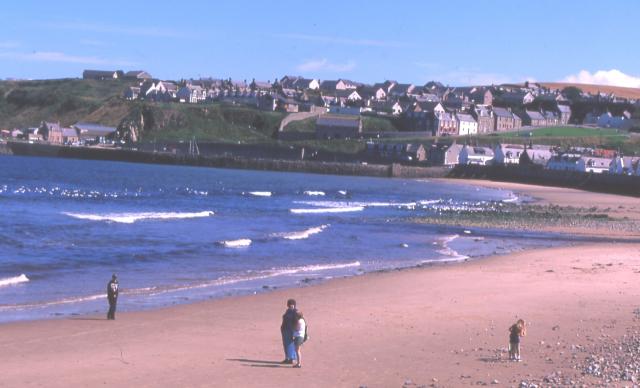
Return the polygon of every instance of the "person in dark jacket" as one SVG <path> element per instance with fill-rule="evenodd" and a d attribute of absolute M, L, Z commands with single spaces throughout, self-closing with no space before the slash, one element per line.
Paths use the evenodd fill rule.
<path fill-rule="evenodd" d="M 119 286 L 116 274 L 112 274 L 112 279 L 108 282 L 107 287 L 107 294 L 109 305 L 109 310 L 107 316 L 107 320 L 115 320 L 115 315 L 116 307 L 118 296 Z"/>
<path fill-rule="evenodd" d="M 296 317 L 297 315 L 296 302 L 293 298 L 287 301 L 287 309 L 282 317 L 281 332 L 285 357 L 285 359 L 281 362 L 287 364 L 292 364 L 296 358 L 295 345 L 293 339 L 293 335 L 297 322 Z"/>

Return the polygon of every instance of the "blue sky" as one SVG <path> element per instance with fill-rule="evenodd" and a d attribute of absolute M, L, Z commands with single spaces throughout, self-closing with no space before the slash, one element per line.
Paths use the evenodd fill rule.
<path fill-rule="evenodd" d="M 575 80 L 640 87 L 639 55 L 637 49 L 640 38 L 637 17 L 640 13 L 640 1 L 501 1 L 333 1 L 313 2 L 297 1 L 255 2 L 238 0 L 231 2 L 198 1 L 160 2 L 111 1 L 107 2 L 71 1 L 27 1 L 3 3 L 0 27 L 0 78 L 49 78 L 80 77 L 83 69 L 145 69 L 155 77 L 166 79 L 195 78 L 207 76 L 222 78 L 272 80 L 286 74 L 328 79 L 346 78 L 371 83 L 388 79 L 421 84 L 433 79 L 452 85 L 466 85 L 510 82 Z"/>

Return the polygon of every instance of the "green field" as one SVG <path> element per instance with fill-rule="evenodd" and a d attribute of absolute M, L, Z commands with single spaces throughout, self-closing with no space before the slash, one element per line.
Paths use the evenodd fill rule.
<path fill-rule="evenodd" d="M 459 141 L 471 141 L 480 144 L 489 144 L 494 145 L 498 143 L 505 143 L 526 144 L 530 143 L 563 146 L 602 147 L 600 148 L 618 149 L 631 154 L 640 152 L 640 143 L 638 138 L 631 135 L 625 131 L 612 129 L 585 127 L 549 127 L 547 128 L 539 128 L 531 130 L 523 129 L 517 132 L 499 133 L 466 137 L 461 137 Z"/>
<path fill-rule="evenodd" d="M 550 127 L 546 128 L 540 128 L 529 131 L 532 133 L 532 137 L 585 137 L 596 137 L 600 136 L 605 137 L 620 137 L 624 138 L 628 137 L 628 134 L 619 130 L 607 128 L 577 127 Z"/>
<path fill-rule="evenodd" d="M 313 117 L 307 119 L 294 121 L 290 122 L 284 129 L 285 131 L 306 132 L 315 132 L 316 123 L 317 117 Z"/>

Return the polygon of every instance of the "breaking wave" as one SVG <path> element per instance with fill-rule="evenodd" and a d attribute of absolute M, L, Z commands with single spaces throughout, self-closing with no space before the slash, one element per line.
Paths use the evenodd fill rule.
<path fill-rule="evenodd" d="M 226 240 L 217 242 L 217 244 L 223 246 L 227 248 L 236 248 L 247 247 L 251 245 L 252 241 L 251 239 L 238 239 L 236 240 Z"/>
<path fill-rule="evenodd" d="M 126 290 L 121 292 L 122 295 L 141 296 L 145 296 L 150 297 L 168 293 L 186 291 L 198 289 L 229 285 L 245 282 L 274 278 L 279 276 L 294 275 L 303 273 L 342 269 L 356 267 L 361 265 L 359 261 L 346 263 L 324 264 L 311 265 L 287 268 L 277 268 L 250 273 L 245 276 L 239 276 L 217 279 L 210 281 L 195 284 L 180 286 L 160 286 Z M 45 308 L 60 305 L 88 302 L 106 298 L 106 294 L 95 294 L 86 296 L 65 298 L 57 300 L 44 302 L 13 305 L 0 305 L 0 311 L 33 309 L 38 308 Z"/>
<path fill-rule="evenodd" d="M 21 283 L 28 282 L 29 281 L 28 277 L 24 274 L 21 274 L 21 275 L 13 277 L 8 278 L 0 279 L 0 287 L 5 286 L 13 285 Z"/>
<path fill-rule="evenodd" d="M 253 196 L 264 197 L 270 197 L 272 196 L 272 192 L 268 191 L 253 191 L 246 193 Z"/>
<path fill-rule="evenodd" d="M 288 268 L 276 268 L 268 270 L 259 271 L 245 276 L 241 276 L 217 279 L 212 281 L 190 285 L 173 287 L 157 288 L 148 296 L 153 296 L 166 293 L 192 290 L 197 289 L 228 285 L 252 281 L 274 278 L 279 276 L 294 275 L 302 273 L 341 269 L 358 267 L 362 264 L 358 261 L 344 263 L 311 265 Z"/>
<path fill-rule="evenodd" d="M 301 231 L 294 232 L 282 233 L 273 234 L 272 236 L 277 237 L 281 237 L 288 240 L 296 240 L 307 239 L 312 235 L 320 233 L 330 225 L 322 225 L 320 226 L 311 228 Z"/>
<path fill-rule="evenodd" d="M 309 196 L 324 196 L 325 194 L 325 192 L 321 191 L 304 191 L 304 193 L 302 194 Z"/>
<path fill-rule="evenodd" d="M 450 257 L 449 259 L 437 260 L 441 262 L 450 261 L 461 261 L 469 258 L 468 256 L 459 254 L 458 252 L 451 248 L 447 245 L 452 242 L 456 239 L 461 237 L 457 234 L 442 238 L 441 238 L 439 242 L 442 248 L 437 252 L 443 255 Z"/>
<path fill-rule="evenodd" d="M 79 219 L 95 221 L 102 221 L 131 224 L 143 220 L 157 220 L 180 219 L 199 218 L 213 216 L 215 212 L 211 211 L 202 211 L 200 212 L 151 212 L 129 213 L 109 213 L 101 214 L 81 213 L 63 212 L 62 214 Z"/>
<path fill-rule="evenodd" d="M 349 207 L 341 207 L 319 208 L 297 209 L 290 209 L 290 212 L 294 214 L 314 214 L 333 213 L 356 212 L 365 210 L 363 206 L 351 206 Z"/>

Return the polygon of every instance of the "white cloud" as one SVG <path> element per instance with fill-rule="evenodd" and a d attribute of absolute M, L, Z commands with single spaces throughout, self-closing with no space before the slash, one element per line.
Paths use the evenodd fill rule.
<path fill-rule="evenodd" d="M 351 60 L 345 63 L 333 63 L 329 61 L 325 58 L 321 59 L 311 60 L 305 62 L 297 66 L 296 69 L 301 72 L 332 72 L 336 73 L 347 72 L 351 71 L 356 67 L 356 63 Z"/>
<path fill-rule="evenodd" d="M 129 66 L 136 65 L 136 63 L 123 60 L 113 60 L 91 56 L 83 56 L 71 55 L 60 52 L 33 52 L 29 53 L 15 52 L 0 52 L 0 57 L 16 60 L 40 62 L 50 62 L 73 63 L 96 65 L 108 65 Z"/>
<path fill-rule="evenodd" d="M 605 85 L 627 87 L 636 88 L 640 88 L 640 77 L 636 77 L 631 75 L 626 74 L 616 69 L 612 69 L 610 70 L 599 70 L 593 73 L 586 70 L 581 71 L 577 74 L 567 76 L 562 81 L 564 82 L 586 84 Z"/>
<path fill-rule="evenodd" d="M 284 33 L 282 34 L 275 34 L 272 36 L 279 38 L 292 39 L 334 44 L 341 44 L 359 46 L 382 47 L 410 47 L 411 43 L 398 41 L 386 40 L 362 39 L 357 39 L 329 36 L 288 33 Z"/>

